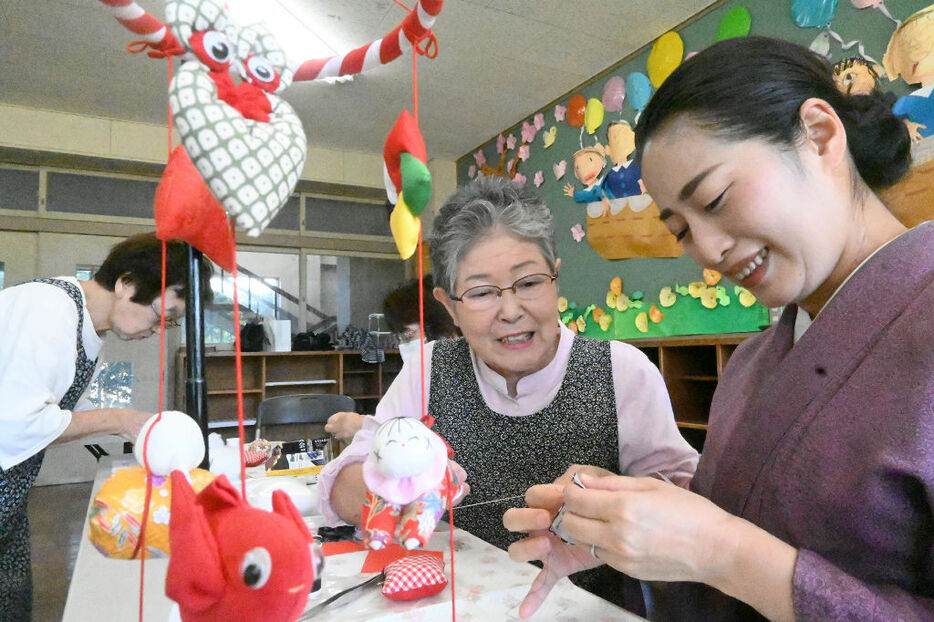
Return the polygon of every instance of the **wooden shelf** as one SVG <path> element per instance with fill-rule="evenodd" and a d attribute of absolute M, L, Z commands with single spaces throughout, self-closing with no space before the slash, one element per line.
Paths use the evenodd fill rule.
<path fill-rule="evenodd" d="M 385 362 L 378 364 L 363 363 L 360 351 L 338 351 L 278 352 L 259 352 L 243 353 L 242 370 L 244 413 L 252 425 L 259 405 L 263 400 L 279 396 L 308 393 L 344 394 L 368 403 L 357 407 L 362 412 L 372 412 L 372 400 L 380 399 L 401 367 L 401 358 L 397 350 L 385 351 Z M 235 354 L 228 351 L 206 353 L 205 360 L 205 381 L 207 392 L 209 428 L 236 427 L 237 400 Z M 184 411 L 186 380 L 185 350 L 181 347 L 176 356 L 175 407 Z"/>
<path fill-rule="evenodd" d="M 733 333 L 729 334 L 681 336 L 676 337 L 635 339 L 626 341 L 641 350 L 660 370 L 669 394 L 677 426 L 687 441 L 698 450 L 702 450 L 706 434 L 709 411 L 713 395 L 722 373 L 738 344 L 758 333 Z"/>
<path fill-rule="evenodd" d="M 226 389 L 224 390 L 216 390 L 207 392 L 208 395 L 235 395 L 239 392 L 235 389 Z M 252 394 L 261 394 L 263 390 L 259 389 L 245 389 L 241 392 L 245 395 Z"/>
<path fill-rule="evenodd" d="M 264 383 L 265 387 L 296 386 L 319 385 L 337 384 L 337 380 L 333 379 L 318 379 L 316 380 L 307 380 L 285 381 L 268 381 Z"/>

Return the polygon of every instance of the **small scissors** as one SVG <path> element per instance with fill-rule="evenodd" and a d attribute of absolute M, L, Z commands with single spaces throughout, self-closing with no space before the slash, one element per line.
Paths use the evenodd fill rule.
<path fill-rule="evenodd" d="M 385 579 L 385 574 L 381 572 L 358 584 L 345 589 L 331 596 L 304 612 L 302 616 L 298 619 L 298 622 L 311 620 L 326 610 L 332 610 L 343 606 L 359 597 L 362 592 L 372 585 L 379 585 L 383 583 Z"/>

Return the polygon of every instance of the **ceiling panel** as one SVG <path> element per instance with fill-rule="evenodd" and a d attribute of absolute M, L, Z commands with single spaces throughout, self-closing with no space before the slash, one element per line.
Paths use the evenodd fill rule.
<path fill-rule="evenodd" d="M 441 53 L 435 60 L 419 59 L 420 123 L 432 156 L 454 159 L 552 101 L 708 5 L 713 0 L 592 0 L 586 3 L 561 0 L 446 0 L 436 27 Z M 163 124 L 166 113 L 166 62 L 127 53 L 124 48 L 135 37 L 116 22 L 97 0 L 3 0 L 0 4 L 0 53 L 6 69 L 0 75 L 0 102 L 82 114 Z M 412 108 L 411 57 L 386 65 L 344 84 L 295 84 L 283 94 L 302 117 L 311 145 L 380 153 L 385 136 L 402 107 Z M 405 16 L 393 0 L 277 0 L 300 21 L 323 28 L 322 39 L 347 41 L 347 50 L 382 36 Z M 164 4 L 161 0 L 137 0 L 144 8 L 161 17 Z"/>

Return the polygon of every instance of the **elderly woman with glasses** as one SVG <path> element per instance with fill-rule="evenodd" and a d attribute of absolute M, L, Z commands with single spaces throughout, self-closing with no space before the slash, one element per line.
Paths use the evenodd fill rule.
<path fill-rule="evenodd" d="M 522 496 L 530 484 L 565 480 L 584 463 L 590 473 L 644 475 L 659 473 L 681 483 L 691 479 L 698 455 L 678 434 L 661 374 L 638 349 L 617 341 L 599 341 L 576 335 L 559 322 L 557 282 L 560 260 L 556 255 L 552 214 L 538 196 L 501 178 L 481 178 L 453 193 L 435 218 L 431 246 L 436 298 L 444 305 L 464 337 L 438 341 L 425 345 L 425 381 L 428 398 L 427 410 L 436 420 L 434 428 L 452 446 L 455 462 L 465 469 L 470 486 L 464 505 L 484 504 L 458 510 L 456 524 L 502 549 L 519 537 L 505 530 L 501 519 L 506 509 L 522 504 Z M 377 408 L 374 421 L 366 423 L 349 447 L 325 469 L 320 480 L 323 514 L 333 525 L 343 521 L 359 524 L 365 494 L 361 463 L 368 453 L 374 427 L 391 417 L 421 417 L 421 373 L 418 363 L 405 366 Z"/>

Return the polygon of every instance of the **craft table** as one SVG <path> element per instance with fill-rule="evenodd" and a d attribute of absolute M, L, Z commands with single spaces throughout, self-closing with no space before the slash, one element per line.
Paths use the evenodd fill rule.
<path fill-rule="evenodd" d="M 533 565 L 510 561 L 506 553 L 459 529 L 455 529 L 455 570 L 457 618 L 459 622 L 468 621 L 518 620 L 517 608 L 539 570 Z M 62 622 L 86 622 L 90 620 L 129 621 L 138 619 L 140 562 L 104 558 L 84 536 L 79 548 Z M 436 596 L 408 602 L 394 602 L 383 597 L 378 588 L 370 588 L 351 603 L 318 616 L 314 620 L 328 621 L 421 622 L 451 620 L 450 585 Z M 574 586 L 565 578 L 554 588 L 541 609 L 532 619 L 568 622 L 635 622 L 642 619 Z M 369 553 L 364 550 L 327 556 L 322 589 L 309 600 L 309 607 L 342 589 L 358 583 L 371 576 L 360 572 Z M 169 622 L 173 603 L 163 594 L 168 559 L 150 559 L 145 564 L 144 619 L 148 622 Z M 114 470 L 134 464 L 132 456 L 102 458 L 95 480 L 92 497 Z M 450 582 L 449 535 L 446 530 L 434 533 L 426 549 L 444 552 L 445 572 Z M 87 517 L 83 531 L 87 534 Z M 308 521 L 314 525 L 314 516 Z"/>

